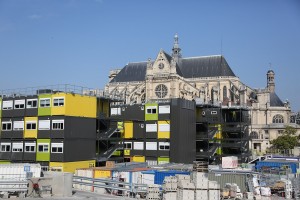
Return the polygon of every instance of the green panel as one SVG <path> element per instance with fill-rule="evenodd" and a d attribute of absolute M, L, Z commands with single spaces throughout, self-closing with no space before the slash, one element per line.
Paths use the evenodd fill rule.
<path fill-rule="evenodd" d="M 145 118 L 146 122 L 148 120 L 158 120 L 158 104 L 156 103 L 149 103 L 145 104 Z"/>
<path fill-rule="evenodd" d="M 116 156 L 121 156 L 121 152 L 122 151 L 118 150 L 116 151 L 111 155 Z"/>
<path fill-rule="evenodd" d="M 51 97 L 53 96 L 50 94 L 41 94 L 40 96 L 39 94 L 38 101 L 39 99 L 38 106 L 38 116 L 50 116 L 51 114 L 51 107 L 52 103 L 52 99 Z M 51 99 L 50 102 L 50 107 L 40 107 L 40 99 L 43 98 L 49 98 Z"/>
<path fill-rule="evenodd" d="M 50 139 L 37 139 L 37 148 L 36 157 L 36 161 L 50 161 Z M 38 144 L 40 144 L 41 143 L 47 143 L 48 145 L 48 152 L 38 152 Z"/>
<path fill-rule="evenodd" d="M 162 161 L 169 162 L 170 160 L 170 158 L 168 157 L 158 157 L 158 162 Z"/>
<path fill-rule="evenodd" d="M 10 164 L 11 162 L 7 160 L 0 160 L 0 164 Z"/>
<path fill-rule="evenodd" d="M 221 155 L 222 154 L 222 150 L 219 146 L 216 152 L 218 154 L 216 155 Z"/>

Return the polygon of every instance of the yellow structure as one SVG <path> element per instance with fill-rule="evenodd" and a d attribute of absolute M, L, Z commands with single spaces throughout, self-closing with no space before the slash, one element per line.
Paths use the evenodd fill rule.
<path fill-rule="evenodd" d="M 160 125 L 169 125 L 169 129 L 170 127 L 170 121 L 166 120 L 164 121 L 158 121 L 158 139 L 169 139 L 170 137 L 170 128 L 168 131 L 164 130 L 160 130 Z"/>
<path fill-rule="evenodd" d="M 124 124 L 124 138 L 133 138 L 133 122 L 131 121 L 125 121 Z"/>
<path fill-rule="evenodd" d="M 132 159 L 133 162 L 145 162 L 145 156 L 133 156 Z"/>
<path fill-rule="evenodd" d="M 38 117 L 25 117 L 24 121 L 25 121 L 24 138 L 37 138 L 38 122 Z"/>
<path fill-rule="evenodd" d="M 50 171 L 57 171 L 68 172 L 75 173 L 75 170 L 81 168 L 87 168 L 94 167 L 95 165 L 95 160 L 89 160 L 87 161 L 66 162 L 51 162 L 49 163 L 49 167 Z"/>

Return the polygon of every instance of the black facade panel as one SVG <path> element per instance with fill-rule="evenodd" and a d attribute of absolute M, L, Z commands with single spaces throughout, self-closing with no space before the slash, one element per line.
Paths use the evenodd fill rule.
<path fill-rule="evenodd" d="M 124 119 L 124 118 L 126 107 L 125 105 L 111 105 L 110 115 L 110 119 L 113 121 L 123 121 Z M 120 111 L 121 112 L 117 115 L 113 114 L 112 116 L 111 111 L 113 108 L 120 108 L 119 112 Z"/>
<path fill-rule="evenodd" d="M 11 155 L 11 160 L 14 161 L 19 161 L 23 160 L 23 152 L 12 152 Z"/>
<path fill-rule="evenodd" d="M 64 150 L 63 157 L 64 155 L 63 162 L 70 162 L 77 161 L 90 160 L 95 159 L 96 155 L 95 153 L 96 151 L 96 141 L 92 139 L 87 139 L 80 138 L 76 139 L 64 139 Z"/>
<path fill-rule="evenodd" d="M 124 117 L 126 120 L 135 121 L 144 121 L 145 119 L 145 112 L 144 110 L 145 106 L 141 104 L 137 104 L 133 105 L 125 105 L 127 106 L 120 108 L 123 110 L 120 112 L 124 112 Z"/>
<path fill-rule="evenodd" d="M 140 122 L 134 121 L 133 124 L 133 138 L 142 139 L 145 137 L 145 126 L 144 122 Z"/>
<path fill-rule="evenodd" d="M 24 117 L 25 115 L 25 113 L 26 101 L 24 96 L 17 96 L 15 97 L 2 98 L 4 99 L 2 101 L 12 100 L 13 102 L 13 109 L 9 110 L 2 110 L 2 117 Z M 15 108 L 15 101 L 17 100 L 25 100 L 25 102 L 23 106 L 25 107 L 22 108 Z"/>
<path fill-rule="evenodd" d="M 195 102 L 181 99 L 172 99 L 171 106 L 172 113 L 171 114 L 171 124 L 170 147 L 170 162 L 183 163 L 192 163 L 196 158 L 196 129 L 195 122 L 196 124 L 195 111 Z"/>
<path fill-rule="evenodd" d="M 160 106 L 170 106 L 170 103 L 160 103 L 158 106 L 158 120 L 170 120 L 170 118 L 171 114 L 170 116 L 171 111 L 171 107 L 170 109 L 170 113 L 165 113 L 161 114 L 160 112 L 161 112 Z"/>
<path fill-rule="evenodd" d="M 11 137 L 15 139 L 19 139 L 23 138 L 23 136 L 25 128 L 24 118 L 12 118 L 12 121 L 13 129 L 11 133 Z M 23 123 L 23 130 L 13 130 L 15 129 L 14 124 L 15 121 L 22 121 Z"/>
<path fill-rule="evenodd" d="M 69 139 L 74 138 L 91 139 L 95 140 L 96 138 L 96 119 L 92 118 L 76 117 L 71 117 L 67 116 L 63 118 L 65 118 L 64 127 L 64 134 L 63 138 Z M 55 136 L 57 136 L 57 138 L 60 136 L 58 132 Z"/>
<path fill-rule="evenodd" d="M 157 139 L 158 135 L 158 131 L 157 133 L 158 128 L 158 124 L 156 120 L 153 120 L 149 121 L 145 121 L 145 139 Z M 146 132 L 146 128 L 147 124 L 157 124 L 157 127 L 156 132 Z"/>
<path fill-rule="evenodd" d="M 64 160 L 64 152 L 65 146 L 63 146 L 63 153 L 53 153 L 52 150 L 52 146 L 51 147 L 50 152 L 50 162 L 63 162 Z M 51 139 L 51 144 L 51 146 L 53 142 L 54 143 L 64 143 L 64 140 L 58 139 Z"/>
<path fill-rule="evenodd" d="M 215 108 L 197 107 L 196 110 L 197 108 L 196 114 L 197 122 L 214 123 L 221 123 L 222 121 L 222 112 L 220 108 Z"/>
<path fill-rule="evenodd" d="M 33 162 L 36 161 L 36 153 L 30 152 L 24 152 L 23 155 L 23 161 Z"/>
<path fill-rule="evenodd" d="M 158 150 L 157 155 L 159 157 L 163 156 L 166 157 L 170 157 L 170 151 L 164 150 Z"/>
<path fill-rule="evenodd" d="M 11 152 L 0 152 L 0 160 L 10 160 L 11 158 Z"/>
<path fill-rule="evenodd" d="M 158 156 L 157 150 L 145 150 L 145 156 L 149 156 L 156 157 Z"/>
<path fill-rule="evenodd" d="M 26 99 L 26 103 L 25 116 L 28 117 L 34 117 L 38 116 L 38 97 L 37 95 L 33 95 L 31 96 L 27 96 Z M 30 99 L 36 99 L 37 101 L 36 108 L 32 107 L 34 108 L 28 108 L 27 101 L 28 100 Z"/>
<path fill-rule="evenodd" d="M 144 150 L 131 150 L 130 153 L 131 156 L 138 155 L 140 155 L 144 156 Z"/>
<path fill-rule="evenodd" d="M 157 157 L 146 156 L 145 160 L 148 161 L 157 161 Z"/>

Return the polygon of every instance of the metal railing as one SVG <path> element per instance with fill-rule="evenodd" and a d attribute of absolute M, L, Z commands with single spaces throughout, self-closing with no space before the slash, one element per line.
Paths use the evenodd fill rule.
<path fill-rule="evenodd" d="M 138 184 L 126 182 L 111 180 L 112 179 L 107 179 L 91 178 L 79 176 L 73 176 L 73 184 L 83 185 L 88 186 L 90 186 L 98 188 L 103 188 L 107 190 L 107 191 L 110 190 L 125 191 L 129 192 L 133 194 L 146 193 L 147 191 L 147 184 Z"/>
<path fill-rule="evenodd" d="M 11 180 L 1 179 L 0 182 L 0 192 L 26 192 L 28 189 L 28 182 L 23 180 Z"/>

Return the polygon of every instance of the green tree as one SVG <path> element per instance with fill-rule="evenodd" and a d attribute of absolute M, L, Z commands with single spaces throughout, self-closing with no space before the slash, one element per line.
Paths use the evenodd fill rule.
<path fill-rule="evenodd" d="M 295 135 L 297 131 L 296 129 L 291 126 L 286 126 L 284 131 L 282 135 L 275 139 L 270 142 L 272 144 L 272 148 L 277 149 L 283 150 L 288 149 L 293 149 L 294 147 L 299 145 L 299 141 L 300 137 Z"/>

